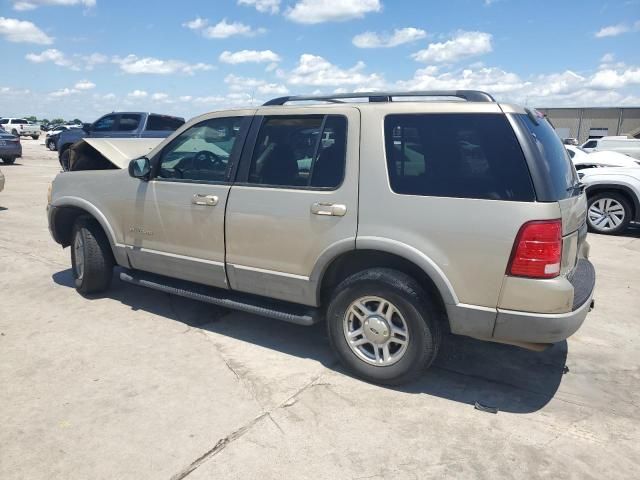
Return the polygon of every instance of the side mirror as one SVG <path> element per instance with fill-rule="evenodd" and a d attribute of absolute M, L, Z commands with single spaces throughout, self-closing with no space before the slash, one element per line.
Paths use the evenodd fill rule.
<path fill-rule="evenodd" d="M 151 165 L 149 159 L 145 157 L 135 159 L 131 160 L 129 164 L 128 170 L 131 177 L 138 178 L 144 180 L 148 180 L 151 170 Z"/>
<path fill-rule="evenodd" d="M 92 128 L 92 124 L 88 123 L 84 123 L 82 124 L 82 128 L 85 132 L 89 133 L 90 132 Z"/>

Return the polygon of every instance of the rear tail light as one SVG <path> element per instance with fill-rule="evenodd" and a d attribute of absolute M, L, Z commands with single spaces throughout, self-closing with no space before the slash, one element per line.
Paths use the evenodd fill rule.
<path fill-rule="evenodd" d="M 562 252 L 562 226 L 561 219 L 556 220 L 532 221 L 524 224 L 517 235 L 507 270 L 507 275 L 532 278 L 553 278 L 559 275 L 560 271 Z"/>

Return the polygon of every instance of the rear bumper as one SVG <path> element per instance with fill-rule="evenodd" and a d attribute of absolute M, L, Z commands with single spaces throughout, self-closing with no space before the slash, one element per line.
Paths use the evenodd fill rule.
<path fill-rule="evenodd" d="M 593 266 L 587 259 L 581 259 L 578 264 L 573 274 L 569 279 L 574 288 L 572 311 L 566 313 L 544 314 L 498 309 L 492 340 L 507 342 L 555 343 L 564 340 L 573 334 L 580 328 L 592 306 L 593 302 L 595 282 L 595 271 Z"/>

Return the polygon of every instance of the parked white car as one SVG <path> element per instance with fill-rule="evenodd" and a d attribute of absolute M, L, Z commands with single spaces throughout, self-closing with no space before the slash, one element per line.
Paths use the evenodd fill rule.
<path fill-rule="evenodd" d="M 584 150 L 583 148 L 570 145 L 565 146 L 577 171 L 578 170 L 595 167 L 621 167 L 640 168 L 640 161 L 633 158 L 627 155 L 612 151 L 597 151 L 590 153 Z"/>
<path fill-rule="evenodd" d="M 629 138 L 625 136 L 608 136 L 597 139 L 590 139 L 581 146 L 588 152 L 599 151 L 613 151 L 631 156 L 640 161 L 640 139 Z"/>
<path fill-rule="evenodd" d="M 615 234 L 622 233 L 632 221 L 640 222 L 640 168 L 614 168 L 591 168 L 580 171 L 579 175 L 586 191 L 588 204 L 587 225 L 591 231 L 604 234 Z"/>

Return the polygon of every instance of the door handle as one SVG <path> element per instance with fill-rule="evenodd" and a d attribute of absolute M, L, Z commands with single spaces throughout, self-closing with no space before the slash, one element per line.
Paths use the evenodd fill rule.
<path fill-rule="evenodd" d="M 327 216 L 343 216 L 347 213 L 347 208 L 345 205 L 325 202 L 317 202 L 312 204 L 311 209 L 311 213 L 316 215 Z"/>
<path fill-rule="evenodd" d="M 194 194 L 192 198 L 192 204 L 196 205 L 209 206 L 216 206 L 219 200 L 217 196 L 213 195 Z"/>

